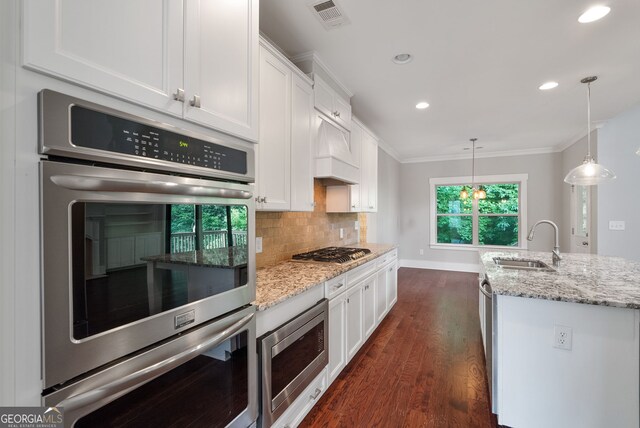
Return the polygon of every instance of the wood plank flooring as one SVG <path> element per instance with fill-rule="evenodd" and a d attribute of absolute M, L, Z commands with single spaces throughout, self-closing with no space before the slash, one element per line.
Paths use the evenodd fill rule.
<path fill-rule="evenodd" d="M 398 280 L 398 301 L 389 314 L 299 426 L 308 427 L 497 427 L 495 418 L 490 411 L 478 312 L 477 274 L 417 269 L 400 268 Z"/>

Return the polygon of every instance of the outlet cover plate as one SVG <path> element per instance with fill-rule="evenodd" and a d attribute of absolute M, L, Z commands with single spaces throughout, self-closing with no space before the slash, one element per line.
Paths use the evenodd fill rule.
<path fill-rule="evenodd" d="M 256 237 L 256 246 L 255 244 L 256 253 L 262 253 L 262 237 Z"/>
<path fill-rule="evenodd" d="M 555 325 L 554 330 L 554 347 L 559 349 L 570 350 L 572 349 L 572 328 L 567 326 Z"/>

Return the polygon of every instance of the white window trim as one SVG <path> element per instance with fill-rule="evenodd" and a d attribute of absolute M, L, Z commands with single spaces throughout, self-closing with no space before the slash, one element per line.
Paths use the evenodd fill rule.
<path fill-rule="evenodd" d="M 527 250 L 526 228 L 527 226 L 527 190 L 528 174 L 507 174 L 503 175 L 495 175 L 475 176 L 475 184 L 520 183 L 519 198 L 519 221 L 518 225 L 519 233 L 519 247 L 463 244 L 447 244 L 437 243 L 436 200 L 435 188 L 439 185 L 469 185 L 472 180 L 472 176 L 449 177 L 429 178 L 430 192 L 430 248 L 435 249 L 440 249 L 470 251 L 476 251 L 479 249 L 496 249 Z"/>

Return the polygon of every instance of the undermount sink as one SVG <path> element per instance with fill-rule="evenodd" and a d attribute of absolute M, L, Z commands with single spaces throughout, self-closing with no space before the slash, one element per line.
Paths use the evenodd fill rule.
<path fill-rule="evenodd" d="M 505 269 L 510 269 L 525 270 L 534 271 L 555 272 L 555 269 L 540 260 L 518 259 L 495 257 L 493 259 L 496 264 L 497 265 Z"/>

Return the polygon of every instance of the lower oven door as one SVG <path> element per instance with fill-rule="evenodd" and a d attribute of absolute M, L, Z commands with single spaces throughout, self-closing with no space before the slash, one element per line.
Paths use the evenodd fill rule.
<path fill-rule="evenodd" d="M 275 330 L 259 338 L 260 345 L 262 382 L 262 396 L 261 427 L 270 427 L 323 369 L 328 364 L 328 299 L 323 299 L 318 304 Z"/>
<path fill-rule="evenodd" d="M 60 407 L 64 408 L 64 419 L 66 427 L 140 427 L 144 426 L 167 427 L 203 426 L 212 427 L 247 427 L 254 423 L 257 417 L 257 367 L 255 343 L 255 307 L 250 306 L 232 314 L 195 328 L 115 364 L 84 379 L 44 395 L 43 405 Z"/>

